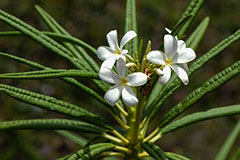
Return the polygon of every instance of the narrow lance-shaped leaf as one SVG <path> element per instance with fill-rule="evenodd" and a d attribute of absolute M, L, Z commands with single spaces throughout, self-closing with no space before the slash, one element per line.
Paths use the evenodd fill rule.
<path fill-rule="evenodd" d="M 79 70 L 73 69 L 69 70 L 61 69 L 46 69 L 48 70 L 32 71 L 24 72 L 8 73 L 0 74 L 0 78 L 17 79 L 37 79 L 52 78 L 69 77 L 82 77 L 87 78 L 98 79 L 98 74 L 90 72 Z"/>
<path fill-rule="evenodd" d="M 97 53 L 96 49 L 91 46 L 85 42 L 82 41 L 76 38 L 69 35 L 69 36 L 64 35 L 57 33 L 50 32 L 44 31 L 40 31 L 44 34 L 52 38 L 53 39 L 63 42 L 67 42 L 72 43 L 76 45 L 80 46 L 86 49 L 95 54 Z M 0 32 L 0 37 L 19 36 L 22 36 L 23 34 L 21 32 L 17 31 L 2 31 L 4 32 Z"/>
<path fill-rule="evenodd" d="M 170 160 L 190 160 L 190 159 L 181 155 L 175 153 L 169 152 L 165 152 L 165 153 Z"/>
<path fill-rule="evenodd" d="M 186 23 L 188 23 L 194 15 L 190 15 L 192 14 L 188 15 L 187 15 L 176 24 L 172 30 L 171 35 L 176 36 L 174 35 L 178 35 L 178 34 Z M 179 36 L 178 38 L 180 38 Z"/>
<path fill-rule="evenodd" d="M 240 148 L 238 148 L 236 152 L 235 150 L 235 152 L 231 158 L 230 160 L 239 160 L 240 156 Z"/>
<path fill-rule="evenodd" d="M 163 151 L 160 147 L 154 144 L 149 142 L 144 142 L 146 143 L 142 143 L 141 145 L 146 152 L 157 160 L 169 160 L 165 153 Z"/>
<path fill-rule="evenodd" d="M 213 48 L 206 53 L 195 61 L 189 68 L 188 75 L 189 76 L 196 71 L 202 67 L 210 60 L 221 53 L 226 49 L 236 42 L 240 39 L 240 29 L 239 29 L 232 35 L 225 39 L 219 43 Z M 172 83 L 168 83 L 160 92 L 160 93 L 158 94 L 163 96 L 156 97 L 156 103 L 148 107 L 146 107 L 145 112 L 145 116 L 151 116 L 151 119 L 156 116 L 160 108 L 168 97 L 172 95 L 178 88 L 182 86 L 182 82 L 177 77 Z"/>
<path fill-rule="evenodd" d="M 72 56 L 70 51 L 66 48 L 55 41 L 49 37 L 42 33 L 38 30 L 25 23 L 19 19 L 1 10 L 0 11 L 0 20 L 4 21 L 5 22 L 11 26 L 15 28 L 24 34 L 41 44 L 47 48 L 51 50 L 55 53 L 63 57 L 72 63 L 76 68 L 81 69 L 86 69 L 84 65 L 80 62 L 80 60 L 73 57 Z M 104 91 L 106 91 L 109 87 L 110 86 L 101 81 L 95 80 L 92 81 L 97 84 L 98 87 Z"/>
<path fill-rule="evenodd" d="M 51 31 L 61 34 L 63 34 L 63 32 L 62 32 L 57 28 L 59 28 L 58 25 L 58 23 L 57 25 L 55 19 L 54 21 L 52 17 L 49 18 L 49 16 L 43 9 L 38 6 L 35 6 L 38 12 L 41 16 L 47 25 L 50 29 Z M 63 44 L 72 54 L 75 58 L 82 59 L 81 55 L 78 52 L 74 47 L 73 45 L 69 43 L 63 42 Z M 86 61 L 81 61 L 81 63 L 87 65 L 85 62 Z"/>
<path fill-rule="evenodd" d="M 43 9 L 40 6 L 36 5 L 35 8 L 36 8 L 38 12 L 41 16 L 50 29 L 51 31 L 62 34 L 62 35 L 71 36 L 64 28 L 59 25 L 55 19 L 51 16 Z M 87 52 L 85 52 L 82 48 L 78 48 L 77 46 L 67 43 L 64 43 L 65 46 L 71 50 L 74 54 L 76 56 L 81 59 L 82 59 L 82 61 L 86 62 L 86 67 L 92 68 L 95 72 L 97 72 L 99 71 L 99 67 L 97 63 L 93 60 L 91 56 L 89 56 Z M 96 56 L 96 51 L 95 51 L 91 53 L 94 53 Z M 78 54 L 81 53 L 81 55 Z"/>
<path fill-rule="evenodd" d="M 215 160 L 228 160 L 226 159 L 234 143 L 236 142 L 237 138 L 239 138 L 240 132 L 240 119 L 239 121 L 234 128 L 230 134 L 225 141 L 223 145 L 217 154 L 215 158 Z M 238 105 L 239 107 L 240 109 L 240 105 Z"/>
<path fill-rule="evenodd" d="M 144 150 L 151 156 L 155 159 L 157 160 L 161 160 L 161 159 L 157 153 L 147 144 L 146 143 L 142 143 L 141 145 Z"/>
<path fill-rule="evenodd" d="M 172 108 L 164 117 L 159 126 L 160 127 L 161 127 L 168 123 L 186 110 L 199 100 L 205 95 L 210 92 L 216 89 L 221 86 L 240 73 L 240 60 L 236 62 L 231 66 L 225 69 L 208 80 L 200 87 L 195 90 L 190 94 L 182 101 Z"/>
<path fill-rule="evenodd" d="M 47 110 L 57 112 L 71 117 L 80 119 L 91 123 L 96 124 L 102 127 L 108 128 L 112 128 L 108 125 L 101 119 L 96 115 L 92 113 L 91 113 L 84 109 L 72 104 L 68 103 L 64 101 L 58 100 L 55 98 L 48 96 L 32 92 L 18 88 L 10 86 L 4 84 L 0 84 L 0 91 L 2 91 L 8 95 L 16 99 L 24 102 L 30 104 L 34 105 Z"/>
<path fill-rule="evenodd" d="M 190 26 L 195 17 L 203 4 L 205 0 L 192 0 L 187 8 L 183 14 L 180 19 L 177 23 L 176 26 L 186 17 L 190 15 L 193 15 L 189 21 L 182 26 L 184 27 L 181 27 L 181 28 L 178 32 L 177 36 L 180 37 L 182 37 Z"/>
<path fill-rule="evenodd" d="M 208 17 L 206 17 L 194 31 L 191 35 L 187 40 L 186 42 L 186 46 L 193 49 L 194 50 L 196 50 L 205 33 L 209 23 L 210 18 Z"/>
<path fill-rule="evenodd" d="M 192 124 L 206 120 L 220 117 L 233 115 L 240 114 L 240 105 L 235 105 L 231 106 L 227 106 L 218 108 L 211 109 L 207 111 L 203 112 L 199 112 L 188 115 L 173 122 L 167 125 L 159 131 L 163 134 L 165 134 L 173 131 L 184 127 Z"/>
<path fill-rule="evenodd" d="M 78 145 L 82 147 L 86 145 L 88 142 L 89 141 L 85 138 L 75 133 L 65 130 L 57 130 L 56 132 L 60 135 L 70 140 Z"/>
<path fill-rule="evenodd" d="M 14 130 L 33 129 L 40 129 L 59 130 L 57 129 L 66 130 L 71 130 L 89 133 L 101 134 L 102 133 L 106 130 L 97 126 L 87 123 L 74 120 L 62 119 L 32 119 L 30 120 L 24 120 L 6 121 L 0 122 L 0 130 Z"/>
<path fill-rule="evenodd" d="M 136 8 L 136 4 L 135 0 L 128 0 L 126 1 L 126 5 L 125 22 L 125 34 L 127 31 L 134 30 L 137 34 L 137 25 Z M 138 49 L 138 40 L 136 36 L 134 39 L 128 42 L 125 46 L 125 47 L 128 51 L 128 54 L 134 58 L 135 51 L 139 50 Z"/>
<path fill-rule="evenodd" d="M 85 147 L 77 152 L 70 156 L 67 160 L 87 160 L 95 157 L 101 153 L 110 149 L 114 148 L 115 146 L 114 144 L 110 143 L 98 143 L 100 144 L 96 144 Z"/>
<path fill-rule="evenodd" d="M 116 113 L 114 108 L 108 104 L 106 102 L 100 95 L 91 89 L 82 84 L 75 79 L 73 78 L 64 77 L 66 78 L 59 78 L 62 80 L 69 84 L 70 84 L 80 89 L 96 99 L 97 100 L 110 110 L 114 113 Z M 46 67 L 38 63 L 22 58 L 6 53 L 0 52 L 0 56 L 3 56 L 9 58 L 13 60 L 27 65 L 33 68 L 39 69 L 42 70 L 52 69 L 53 68 Z"/>
<path fill-rule="evenodd" d="M 49 37 L 42 33 L 38 30 L 27 24 L 21 20 L 1 10 L 0 11 L 0 20 L 4 22 L 23 33 L 25 35 L 34 40 L 45 47 L 49 49 L 55 53 L 66 59 L 71 62 L 74 66 L 80 69 L 84 67 L 82 65 L 81 67 L 79 60 L 75 59 L 71 56 L 71 54 L 68 49 L 58 43 Z"/>

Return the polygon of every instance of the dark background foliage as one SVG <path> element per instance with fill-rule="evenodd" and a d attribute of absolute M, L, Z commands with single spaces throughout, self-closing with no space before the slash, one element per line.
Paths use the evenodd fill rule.
<path fill-rule="evenodd" d="M 26 22 L 41 30 L 48 30 L 46 26 L 34 8 L 35 3 L 40 5 L 73 35 L 95 47 L 102 45 L 106 45 L 106 33 L 113 29 L 117 29 L 119 33 L 119 37 L 123 36 L 124 25 L 125 1 L 119 0 L 53 0 L 49 1 L 43 0 L 0 0 L 0 8 L 20 18 Z M 159 140 L 158 144 L 166 151 L 170 151 L 185 155 L 195 160 L 211 160 L 213 158 L 239 117 L 240 116 L 233 116 L 204 122 L 187 127 L 174 132 Z M 41 160 L 54 159 L 78 150 L 78 146 L 52 131 L 41 130 L 33 131 L 28 130 L 26 131 L 18 131 L 0 132 L 0 160 L 7 160 L 14 159 L 23 160 Z M 189 2 L 184 0 L 169 0 L 165 1 L 151 0 L 137 0 L 138 27 L 138 36 L 143 39 L 145 43 L 150 39 L 152 42 L 152 49 L 157 49 L 162 41 L 165 33 L 164 27 L 172 28 L 182 13 Z M 240 4 L 238 0 L 212 0 L 206 2 L 193 25 L 187 33 L 188 36 L 194 28 L 199 24 L 201 20 L 207 16 L 211 18 L 209 27 L 204 38 L 196 52 L 199 57 L 220 41 L 236 31 L 240 26 Z M 109 115 L 97 102 L 80 91 L 56 79 L 49 80 L 1 80 L 1 83 L 5 83 L 22 88 L 41 93 L 53 96 L 84 107 L 105 117 Z M 154 122 L 157 122 L 165 111 L 182 99 L 195 88 L 199 86 L 206 80 L 226 67 L 229 66 L 240 58 L 239 41 L 219 56 L 212 60 L 205 66 L 191 77 L 189 85 L 183 87 L 172 96 L 165 104 L 164 108 Z M 64 60 L 27 38 L 18 37 L 4 38 L 0 37 L 0 51 L 9 53 L 29 59 L 54 68 L 72 68 L 72 66 Z M 63 116 L 58 114 L 49 112 L 14 100 L 1 93 L 0 96 L 0 120 L 32 119 L 35 118 L 62 118 Z M 239 76 L 214 92 L 207 95 L 189 110 L 185 114 L 201 111 L 220 106 L 235 104 L 240 102 L 239 81 Z M 23 71 L 29 71 L 31 69 L 23 65 L 18 64 L 1 56 L 0 61 L 0 73 Z M 0 31 L 14 30 L 1 22 L 0 23 Z M 240 146 L 240 140 L 239 138 L 233 150 Z"/>

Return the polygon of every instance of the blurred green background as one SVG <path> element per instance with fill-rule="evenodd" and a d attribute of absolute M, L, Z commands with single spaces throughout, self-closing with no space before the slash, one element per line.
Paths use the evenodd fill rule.
<path fill-rule="evenodd" d="M 106 45 L 106 40 L 105 36 L 111 29 L 118 29 L 119 37 L 123 36 L 125 7 L 125 1 L 121 0 L 53 0 L 49 1 L 43 0 L 0 0 L 0 8 L 16 16 L 35 27 L 41 30 L 48 30 L 46 26 L 37 13 L 33 5 L 37 4 L 40 5 L 74 36 L 86 42 L 95 47 Z M 239 116 L 232 116 L 199 123 L 174 132 L 162 138 L 158 143 L 164 150 L 174 152 L 185 155 L 195 160 L 212 160 L 216 153 L 231 130 L 234 126 Z M 78 150 L 80 148 L 72 142 L 64 138 L 52 131 L 41 130 L 33 131 L 27 130 L 25 131 L 16 131 L 0 132 L 0 160 L 10 160 L 14 159 L 23 160 L 52 160 Z M 172 28 L 182 13 L 190 0 L 137 0 L 138 28 L 138 36 L 143 39 L 145 43 L 150 39 L 152 42 L 152 49 L 157 49 L 162 41 L 165 33 L 164 27 Z M 239 0 L 212 0 L 206 2 L 189 31 L 187 33 L 188 36 L 200 22 L 207 16 L 211 18 L 210 23 L 205 36 L 196 52 L 199 57 L 220 41 L 236 31 L 240 26 L 240 4 Z M 86 98 L 87 95 L 65 83 L 56 79 L 49 80 L 0 80 L 4 83 L 37 92 L 53 96 L 84 107 L 104 117 L 110 117 L 108 113 L 92 98 Z M 0 37 L 0 51 L 23 57 L 54 68 L 72 68 L 72 66 L 64 60 L 27 38 L 16 37 L 6 38 Z M 229 66 L 240 58 L 240 41 L 219 56 L 212 60 L 199 71 L 198 71 L 191 77 L 189 85 L 183 87 L 178 91 L 165 103 L 165 107 L 154 122 L 161 118 L 162 113 L 181 100 L 195 88 L 199 86 L 206 80 L 218 72 Z M 8 120 L 42 118 L 63 118 L 63 116 L 58 114 L 46 111 L 17 101 L 1 93 L 0 96 L 0 121 Z M 207 95 L 190 109 L 185 114 L 201 111 L 220 106 L 235 104 L 240 102 L 240 77 L 238 76 L 219 89 Z M 2 57 L 0 59 L 0 73 L 10 72 L 25 71 L 31 70 L 30 68 Z M 0 21 L 0 31 L 14 30 Z M 240 145 L 240 137 L 232 150 L 235 151 Z M 109 122 L 113 120 L 109 118 Z"/>

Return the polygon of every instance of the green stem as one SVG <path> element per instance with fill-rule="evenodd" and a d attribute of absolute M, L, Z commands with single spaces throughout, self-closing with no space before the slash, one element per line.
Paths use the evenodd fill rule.
<path fill-rule="evenodd" d="M 128 122 L 129 128 L 127 131 L 127 138 L 129 141 L 129 145 L 126 146 L 132 151 L 130 155 L 127 156 L 128 160 L 133 160 L 131 159 L 138 160 L 139 160 L 138 154 L 141 152 L 140 140 L 141 142 L 140 127 L 141 119 L 144 106 L 144 98 L 141 93 L 140 90 L 140 88 L 138 88 L 137 92 L 137 96 L 139 101 L 138 105 L 133 107 L 128 107 L 128 114 L 129 114 L 128 118 Z"/>

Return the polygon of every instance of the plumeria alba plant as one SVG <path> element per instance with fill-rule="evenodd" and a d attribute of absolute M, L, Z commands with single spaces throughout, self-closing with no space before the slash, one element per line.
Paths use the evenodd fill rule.
<path fill-rule="evenodd" d="M 55 69 L 8 53 L 0 52 L 0 56 L 5 57 L 26 65 L 34 69 L 33 71 L 12 73 L 0 73 L 0 79 L 29 79 L 58 78 L 68 84 L 73 86 L 97 100 L 109 113 L 116 121 L 117 125 L 113 125 L 104 118 L 81 107 L 53 97 L 0 83 L 0 91 L 15 99 L 49 111 L 57 112 L 70 118 L 66 119 L 34 119 L 7 121 L 0 122 L 0 130 L 47 129 L 52 130 L 79 144 L 79 151 L 72 153 L 61 158 L 59 160 L 115 159 L 132 160 L 144 159 L 149 160 L 189 160 L 190 158 L 175 153 L 169 152 L 157 145 L 156 142 L 161 143 L 161 138 L 167 134 L 191 124 L 214 118 L 240 114 L 240 104 L 215 108 L 207 111 L 190 114 L 176 119 L 180 115 L 208 93 L 223 85 L 240 73 L 240 60 L 213 76 L 187 96 L 175 106 L 168 106 L 168 112 L 162 117 L 154 129 L 149 127 L 159 112 L 167 98 L 183 85 L 191 85 L 191 75 L 234 43 L 240 39 L 240 29 L 219 43 L 202 56 L 198 56 L 196 49 L 204 34 L 210 20 L 206 17 L 190 35 L 185 35 L 205 0 L 192 0 L 180 19 L 172 29 L 162 28 L 165 32 L 159 45 L 159 49 L 152 50 L 150 41 L 143 47 L 143 40 L 138 36 L 137 27 L 135 0 L 126 0 L 126 6 L 125 33 L 119 42 L 117 30 L 108 31 L 106 38 L 108 45 L 101 44 L 95 48 L 71 35 L 61 26 L 40 6 L 36 6 L 37 11 L 51 31 L 41 31 L 29 25 L 12 15 L 0 10 L 0 21 L 6 23 L 17 31 L 0 32 L 0 36 L 17 36 L 21 35 L 30 38 L 71 63 L 76 68 L 72 69 Z M 240 121 L 234 129 L 216 156 L 216 160 L 226 160 L 230 150 L 240 131 Z M 77 141 L 82 133 L 87 133 L 94 137 L 98 137 L 98 141 L 87 140 L 84 144 Z M 79 81 L 79 77 L 88 79 L 100 89 L 101 93 Z M 100 65 L 95 61 L 96 57 L 101 61 Z M 72 131 L 76 131 L 80 134 L 76 136 Z"/>

